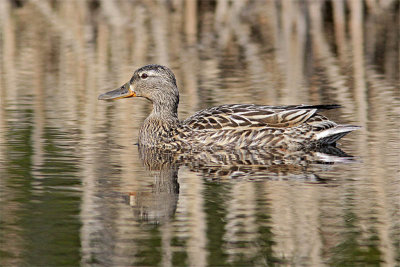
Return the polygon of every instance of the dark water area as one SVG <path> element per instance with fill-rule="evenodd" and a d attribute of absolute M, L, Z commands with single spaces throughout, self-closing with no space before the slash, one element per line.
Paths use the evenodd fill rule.
<path fill-rule="evenodd" d="M 400 30 L 398 1 L 108 1 L 0 1 L 0 266 L 275 266 L 400 266 Z M 230 103 L 251 103 L 264 105 L 311 104 L 340 104 L 342 108 L 322 113 L 338 123 L 357 125 L 363 127 L 341 139 L 337 147 L 318 151 L 251 150 L 198 151 L 179 153 L 140 148 L 136 144 L 140 126 L 151 110 L 151 103 L 143 99 L 133 98 L 108 102 L 98 101 L 98 95 L 120 86 L 129 80 L 135 69 L 149 63 L 165 64 L 174 71 L 180 91 L 179 119 L 184 119 L 203 108 Z"/>

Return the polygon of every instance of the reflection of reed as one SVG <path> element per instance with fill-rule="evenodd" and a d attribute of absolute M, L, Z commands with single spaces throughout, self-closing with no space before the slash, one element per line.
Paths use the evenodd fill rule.
<path fill-rule="evenodd" d="M 226 204 L 229 212 L 224 219 L 226 220 L 226 225 L 225 227 L 226 231 L 223 238 L 225 242 L 225 250 L 228 255 L 228 263 L 234 263 L 240 260 L 240 257 L 250 259 L 256 255 L 261 253 L 257 250 L 261 249 L 255 245 L 259 237 L 257 231 L 258 226 L 256 222 L 256 217 L 255 184 L 249 183 L 235 183 L 229 193 L 229 198 Z"/>
<path fill-rule="evenodd" d="M 24 239 L 21 228 L 15 224 L 19 219 L 18 215 L 23 211 L 23 205 L 9 205 L 9 203 L 18 196 L 18 190 L 8 190 L 8 177 L 7 170 L 12 160 L 6 148 L 10 138 L 10 112 L 6 108 L 15 110 L 18 102 L 17 80 L 18 72 L 16 65 L 16 60 L 17 56 L 16 45 L 17 38 L 16 33 L 16 23 L 11 14 L 12 7 L 10 2 L 1 0 L 0 5 L 0 178 L 0 203 L 1 231 L 0 246 L 1 254 L 11 255 L 11 257 L 5 257 L 1 256 L 0 264 L 6 266 L 21 265 L 23 261 L 20 256 L 24 248 Z M 8 101 L 12 105 L 5 105 Z"/>
<path fill-rule="evenodd" d="M 372 134 L 369 136 L 374 140 L 370 146 L 374 148 L 369 151 L 368 164 L 377 169 L 377 175 L 371 178 L 375 194 L 366 200 L 379 205 L 387 208 L 377 211 L 382 219 L 381 225 L 377 226 L 377 230 L 381 239 L 381 250 L 385 252 L 383 258 L 388 265 L 394 265 L 395 249 L 391 239 L 395 232 L 392 226 L 395 219 L 393 216 L 393 211 L 400 211 L 400 196 L 398 195 L 396 201 L 388 201 L 386 197 L 387 191 L 395 195 L 395 191 L 399 188 L 399 185 L 394 191 L 391 186 L 397 182 L 393 181 L 387 181 L 387 177 L 396 177 L 396 170 L 391 168 L 380 168 L 389 162 L 393 162 L 392 166 L 396 166 L 400 160 L 400 154 L 391 152 L 388 146 L 391 146 L 396 151 L 400 151 L 400 146 L 399 142 L 392 142 L 400 137 L 396 124 L 392 118 L 400 119 L 400 103 L 395 96 L 395 89 L 380 78 L 382 77 L 374 71 L 366 69 L 366 80 L 370 85 L 370 92 L 371 96 L 375 101 L 369 104 L 369 113 L 374 115 L 374 119 L 370 120 L 368 129 Z M 378 131 L 381 127 L 388 130 L 382 132 Z M 382 154 L 386 154 L 386 160 L 381 157 Z M 367 192 L 362 195 L 369 195 Z M 363 148 L 368 151 L 368 147 Z"/>
<path fill-rule="evenodd" d="M 1 20 L 0 18 L 1 28 L 1 58 L 2 60 L 1 65 L 2 75 L 1 81 L 4 83 L 1 84 L 2 90 L 2 97 L 5 96 L 12 100 L 15 100 L 17 95 L 17 90 L 10 90 L 5 91 L 5 88 L 14 88 L 15 89 L 17 86 L 17 69 L 15 65 L 16 63 L 16 47 L 15 20 L 11 18 L 11 8 L 10 3 L 6 1 L 2 1 L 0 4 Z M 3 84 L 5 87 L 3 89 Z"/>
<path fill-rule="evenodd" d="M 332 1 L 333 9 L 334 26 L 335 34 L 335 43 L 337 44 L 338 48 L 338 52 L 340 59 L 342 62 L 346 60 L 347 50 L 346 31 L 346 24 L 345 26 L 346 21 L 345 4 L 344 0 L 338 0 L 336 1 Z"/>

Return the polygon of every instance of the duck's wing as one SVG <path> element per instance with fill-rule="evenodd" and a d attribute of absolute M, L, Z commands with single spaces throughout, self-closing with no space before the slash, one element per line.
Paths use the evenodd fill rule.
<path fill-rule="evenodd" d="M 341 107 L 338 105 L 302 105 L 280 106 L 245 105 L 245 104 L 235 104 L 231 105 L 224 105 L 203 110 L 200 111 L 183 121 L 183 124 L 193 129 L 223 129 L 249 127 L 269 127 L 280 128 L 295 127 L 308 120 L 316 113 L 321 110 L 331 109 Z M 320 120 L 327 120 L 322 116 L 318 116 Z"/>

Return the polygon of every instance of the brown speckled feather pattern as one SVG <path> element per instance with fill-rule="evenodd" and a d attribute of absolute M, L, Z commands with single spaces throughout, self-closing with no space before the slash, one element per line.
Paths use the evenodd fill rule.
<path fill-rule="evenodd" d="M 200 150 L 204 149 L 221 148 L 249 149 L 254 148 L 277 148 L 300 149 L 334 144 L 339 138 L 360 127 L 348 125 L 338 125 L 318 113 L 324 110 L 338 108 L 338 105 L 307 105 L 269 106 L 249 104 L 236 104 L 224 105 L 201 110 L 183 121 L 178 120 L 177 111 L 179 100 L 179 93 L 174 75 L 169 68 L 158 65 L 147 65 L 135 71 L 130 81 L 118 89 L 100 95 L 99 99 L 107 100 L 133 96 L 146 98 L 152 102 L 153 110 L 144 122 L 139 133 L 139 144 L 143 146 L 154 147 L 172 150 L 187 149 Z"/>
<path fill-rule="evenodd" d="M 298 148 L 314 146 L 319 144 L 316 138 L 316 133 L 336 127 L 336 123 L 330 121 L 316 112 L 320 110 L 332 108 L 338 106 L 277 106 L 279 107 L 243 104 L 234 104 L 232 105 L 224 105 L 203 110 L 196 113 L 179 124 L 173 137 L 177 146 L 185 148 L 242 148 L 275 147 Z"/>

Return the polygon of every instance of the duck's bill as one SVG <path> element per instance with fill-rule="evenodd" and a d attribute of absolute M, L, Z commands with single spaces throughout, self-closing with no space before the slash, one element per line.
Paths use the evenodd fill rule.
<path fill-rule="evenodd" d="M 135 97 L 136 95 L 130 88 L 129 83 L 126 83 L 126 84 L 117 89 L 113 90 L 103 94 L 99 95 L 98 99 L 101 100 L 113 100 L 122 98 Z"/>

